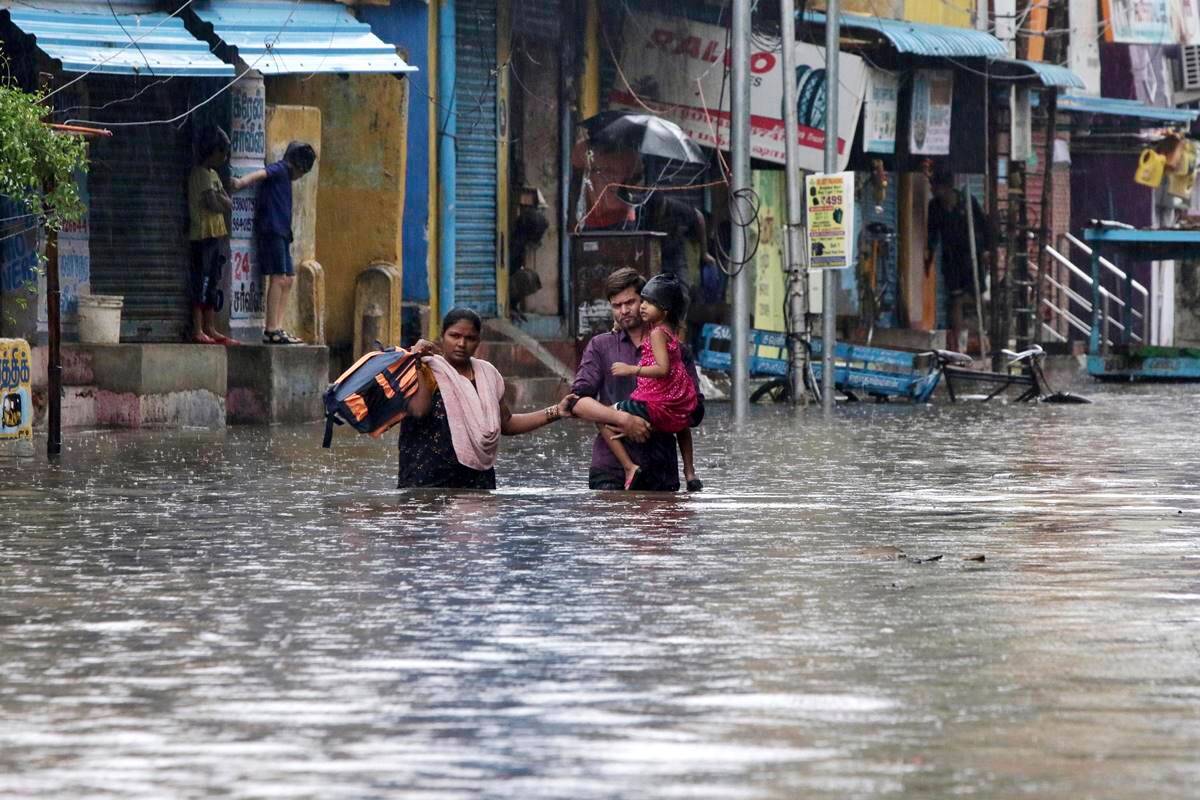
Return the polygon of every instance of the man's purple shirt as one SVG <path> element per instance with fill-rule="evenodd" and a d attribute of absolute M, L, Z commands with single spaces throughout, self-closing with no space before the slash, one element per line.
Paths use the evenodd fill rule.
<path fill-rule="evenodd" d="M 615 363 L 637 364 L 640 359 L 640 348 L 634 345 L 628 333 L 623 330 L 596 335 L 588 342 L 575 375 L 572 390 L 575 394 L 590 397 L 607 406 L 629 398 L 637 384 L 634 376 L 617 377 L 612 375 L 611 366 Z M 659 489 L 675 491 L 679 488 L 677 451 L 674 435 L 655 432 L 643 445 L 622 439 L 631 457 L 648 474 Z M 593 472 L 600 471 L 623 477 L 623 471 L 603 437 L 597 435 L 593 445 L 591 468 Z M 689 349 L 684 347 L 683 354 L 686 369 L 699 390 L 695 364 Z"/>

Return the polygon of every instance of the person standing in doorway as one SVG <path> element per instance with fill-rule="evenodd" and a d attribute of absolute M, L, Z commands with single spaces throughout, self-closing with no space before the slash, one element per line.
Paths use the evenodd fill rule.
<path fill-rule="evenodd" d="M 294 280 L 294 266 L 291 258 L 293 194 L 292 183 L 310 172 L 316 160 L 315 150 L 307 143 L 296 141 L 289 143 L 281 160 L 234 181 L 234 191 L 262 182 L 257 198 L 254 223 L 258 261 L 262 274 L 269 277 L 263 338 L 264 344 L 299 344 L 303 341 L 283 329 L 282 318 Z"/>
<path fill-rule="evenodd" d="M 215 329 L 215 313 L 219 305 L 222 273 L 227 260 L 229 232 L 227 218 L 233 205 L 217 171 L 227 163 L 230 155 L 230 139 L 220 127 L 212 126 L 203 130 L 197 143 L 195 164 L 190 172 L 188 184 L 189 232 L 191 257 L 189 283 L 192 308 L 192 326 L 191 341 L 200 344 L 237 344 L 236 340 L 230 339 Z"/>
<path fill-rule="evenodd" d="M 968 309 L 972 307 L 975 288 L 974 266 L 979 265 L 979 284 L 981 292 L 984 285 L 983 271 L 984 255 L 989 251 L 991 241 L 986 217 L 979 203 L 967 192 L 969 204 L 955 187 L 951 176 L 945 173 L 937 173 L 930 184 L 934 195 L 928 206 L 926 264 L 933 265 L 937 244 L 941 244 L 941 266 L 946 302 L 947 319 L 950 330 L 949 349 L 965 350 L 965 337 L 968 332 L 966 317 Z M 967 213 L 968 206 L 972 214 L 976 252 L 973 257 L 970 246 Z"/>

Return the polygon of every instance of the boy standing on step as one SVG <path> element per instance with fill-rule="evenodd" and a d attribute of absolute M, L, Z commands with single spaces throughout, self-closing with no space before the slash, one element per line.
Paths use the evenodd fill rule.
<path fill-rule="evenodd" d="M 266 306 L 266 315 L 263 342 L 267 344 L 302 344 L 301 340 L 282 329 L 282 317 L 294 280 L 294 268 L 289 248 L 293 239 L 292 222 L 293 197 L 292 182 L 310 172 L 316 160 L 316 153 L 312 146 L 303 142 L 294 141 L 289 144 L 281 160 L 249 174 L 233 183 L 235 191 L 262 182 L 257 198 L 254 223 L 258 261 L 262 274 L 270 277 Z"/>

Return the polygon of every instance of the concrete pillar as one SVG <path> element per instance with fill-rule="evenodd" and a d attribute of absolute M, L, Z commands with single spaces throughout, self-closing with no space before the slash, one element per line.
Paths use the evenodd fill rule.
<path fill-rule="evenodd" d="M 386 346 L 399 345 L 401 337 L 402 272 L 399 267 L 391 263 L 376 262 L 357 276 L 355 289 L 354 326 L 354 359 L 375 348 L 376 339 Z"/>

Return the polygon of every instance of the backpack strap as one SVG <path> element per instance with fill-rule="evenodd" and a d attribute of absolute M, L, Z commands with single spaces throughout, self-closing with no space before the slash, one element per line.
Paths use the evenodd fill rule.
<path fill-rule="evenodd" d="M 335 424 L 339 426 L 344 424 L 341 420 L 337 419 L 335 415 L 327 413 L 325 430 L 322 442 L 322 447 L 328 450 L 331 446 L 333 433 L 333 429 Z"/>

